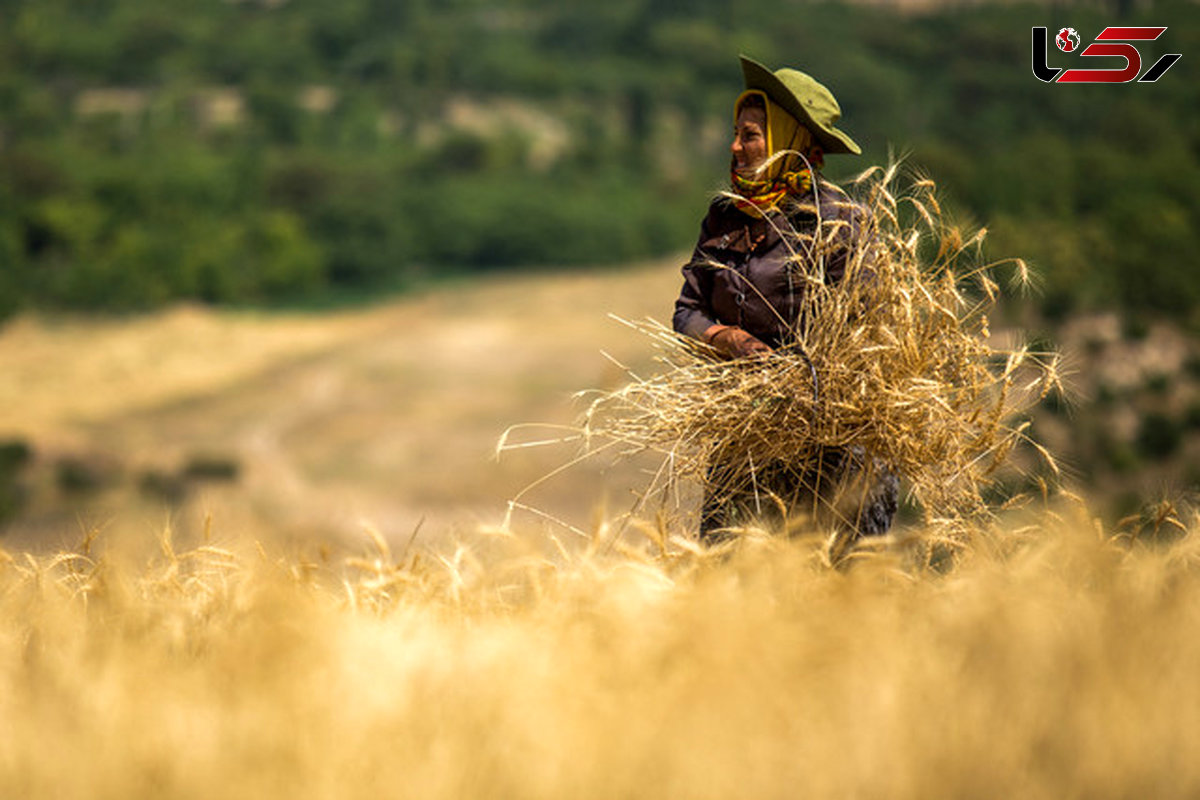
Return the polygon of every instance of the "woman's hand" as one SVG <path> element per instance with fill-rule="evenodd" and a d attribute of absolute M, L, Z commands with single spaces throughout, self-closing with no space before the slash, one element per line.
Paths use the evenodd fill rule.
<path fill-rule="evenodd" d="M 716 325 L 709 328 L 704 334 L 704 340 L 727 358 L 762 357 L 772 352 L 772 348 L 740 327 Z"/>

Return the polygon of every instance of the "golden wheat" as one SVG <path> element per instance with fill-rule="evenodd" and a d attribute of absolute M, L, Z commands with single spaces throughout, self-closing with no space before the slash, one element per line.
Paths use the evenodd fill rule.
<path fill-rule="evenodd" d="M 647 524 L 647 539 L 617 555 L 600 540 L 584 551 L 546 559 L 538 541 L 508 534 L 441 552 L 393 552 L 382 538 L 354 558 L 288 557 L 234 546 L 164 547 L 148 564 L 120 562 L 103 553 L 103 541 L 55 556 L 0 555 L 0 796 L 18 799 L 471 797 L 572 798 L 864 797 L 1187 798 L 1200 793 L 1200 637 L 1200 552 L 1195 520 L 1177 522 L 1192 533 L 1155 548 L 1099 532 L 1082 509 L 1066 509 L 1019 534 L 997 528 L 981 530 L 948 576 L 908 567 L 886 552 L 860 554 L 846 570 L 830 570 L 820 540 L 749 536 L 721 558 Z"/>

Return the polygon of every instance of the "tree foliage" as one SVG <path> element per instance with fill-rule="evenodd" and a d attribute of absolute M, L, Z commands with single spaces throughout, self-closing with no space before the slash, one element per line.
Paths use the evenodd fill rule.
<path fill-rule="evenodd" d="M 991 225 L 994 256 L 1024 255 L 1042 269 L 1047 311 L 1102 305 L 1191 319 L 1200 300 L 1189 254 L 1200 251 L 1200 124 L 1195 61 L 1200 50 L 1200 7 L 1190 3 L 1143 6 L 976 6 L 905 15 L 888 9 L 827 3 L 625 0 L 598 5 L 584 0 L 447 0 L 441 3 L 368 0 L 215 3 L 184 0 L 167 9 L 153 0 L 8 0 L 0 38 L 0 315 L 23 307 L 140 308 L 180 298 L 225 302 L 278 301 L 341 288 L 372 292 L 467 269 L 614 262 L 688 248 L 708 194 L 723 183 L 730 102 L 740 88 L 737 53 L 809 70 L 835 90 L 844 110 L 843 124 L 867 148 L 863 160 L 830 159 L 835 179 L 898 150 L 937 179 L 957 211 Z M 1029 27 L 1071 24 L 1088 38 L 1115 23 L 1170 26 L 1163 40 L 1141 46 L 1147 64 L 1161 52 L 1183 52 L 1181 61 L 1154 84 L 1042 85 L 1029 71 Z M 1050 63 L 1064 66 L 1067 56 L 1051 49 Z"/>

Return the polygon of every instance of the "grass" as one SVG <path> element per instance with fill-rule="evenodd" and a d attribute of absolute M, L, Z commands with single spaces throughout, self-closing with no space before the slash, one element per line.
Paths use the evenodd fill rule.
<path fill-rule="evenodd" d="M 179 550 L 166 535 L 156 557 L 135 559 L 104 552 L 104 538 L 57 555 L 0 554 L 0 797 L 42 798 L 673 797 L 1024 797 L 1194 797 L 1200 789 L 1200 638 L 1200 540 L 1195 519 L 1164 523 L 1189 532 L 1154 548 L 1100 531 L 1080 506 L 980 531 L 946 575 L 913 566 L 902 543 L 879 545 L 832 570 L 824 540 L 750 535 L 719 551 L 703 551 L 650 525 L 613 548 L 602 525 L 587 550 L 547 558 L 541 537 L 492 533 L 471 546 L 393 549 L 378 535 L 357 555 L 301 555 L 206 543 Z"/>

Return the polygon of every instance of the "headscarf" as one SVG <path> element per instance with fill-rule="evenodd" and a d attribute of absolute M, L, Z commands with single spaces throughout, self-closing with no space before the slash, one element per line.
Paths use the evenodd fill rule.
<path fill-rule="evenodd" d="M 812 169 L 819 169 L 823 164 L 823 151 L 807 128 L 760 90 L 747 90 L 740 95 L 734 105 L 735 126 L 738 113 L 747 97 L 753 95 L 762 98 L 766 111 L 766 123 L 765 130 L 767 157 L 764 168 L 753 178 L 742 176 L 731 165 L 731 180 L 737 208 L 752 216 L 762 216 L 773 208 L 786 196 L 800 196 L 812 191 Z"/>

